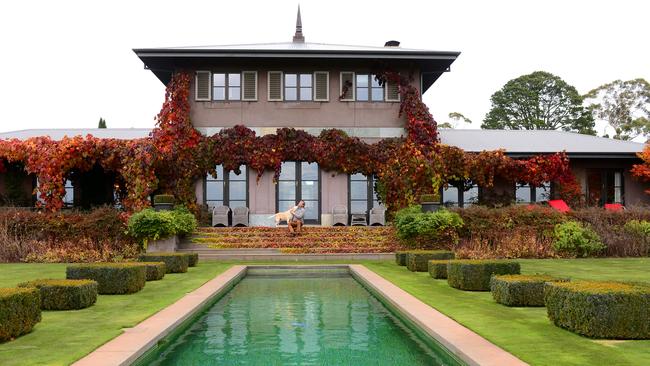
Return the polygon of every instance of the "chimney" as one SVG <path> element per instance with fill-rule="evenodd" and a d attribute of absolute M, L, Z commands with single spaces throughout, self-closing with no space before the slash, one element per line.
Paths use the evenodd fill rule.
<path fill-rule="evenodd" d="M 400 42 L 395 40 L 390 40 L 385 43 L 384 47 L 398 47 L 400 46 Z"/>
<path fill-rule="evenodd" d="M 298 10 L 297 14 L 296 27 L 295 35 L 293 37 L 293 42 L 296 43 L 304 43 L 305 39 L 302 33 L 302 27 L 300 9 L 300 5 L 298 5 Z"/>

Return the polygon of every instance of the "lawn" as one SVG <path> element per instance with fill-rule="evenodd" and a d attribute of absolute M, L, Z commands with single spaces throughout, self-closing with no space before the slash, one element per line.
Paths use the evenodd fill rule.
<path fill-rule="evenodd" d="M 366 266 L 420 299 L 533 365 L 633 365 L 650 364 L 650 341 L 596 341 L 581 337 L 551 325 L 543 308 L 510 308 L 496 304 L 489 293 L 465 292 L 450 288 L 444 280 L 433 280 L 425 273 L 413 273 L 390 262 L 360 261 Z M 43 319 L 32 332 L 13 341 L 0 344 L 0 365 L 65 365 L 73 362 L 119 334 L 123 328 L 131 327 L 222 272 L 236 262 L 203 262 L 185 274 L 167 274 L 162 281 L 149 282 L 141 292 L 130 295 L 100 295 L 96 304 L 90 308 L 76 311 L 43 311 Z M 546 273 L 585 279 L 650 281 L 650 259 L 586 259 L 582 260 L 522 260 L 522 272 L 527 273 Z M 12 287 L 19 282 L 39 278 L 64 278 L 66 264 L 0 264 L 0 287 Z"/>
<path fill-rule="evenodd" d="M 489 292 L 467 292 L 454 289 L 448 286 L 445 280 L 435 280 L 429 277 L 428 273 L 413 273 L 392 263 L 367 263 L 369 268 L 423 301 L 532 365 L 650 365 L 650 340 L 612 341 L 592 340 L 556 327 L 549 322 L 545 308 L 511 308 L 495 303 Z M 523 273 L 546 273 L 578 279 L 615 280 L 641 281 L 650 282 L 650 258 L 632 259 L 531 260 L 521 260 Z"/>

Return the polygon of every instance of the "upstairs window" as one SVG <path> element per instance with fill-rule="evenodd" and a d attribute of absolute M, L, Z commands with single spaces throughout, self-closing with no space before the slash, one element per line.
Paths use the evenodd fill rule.
<path fill-rule="evenodd" d="M 221 101 L 230 100 L 237 101 L 241 100 L 241 73 L 214 73 L 213 76 L 212 99 L 215 101 Z"/>
<path fill-rule="evenodd" d="M 355 79 L 356 83 L 356 97 L 357 101 L 384 101 L 384 89 L 382 85 L 377 80 L 375 75 L 371 74 L 357 74 Z"/>
<path fill-rule="evenodd" d="M 284 97 L 285 101 L 311 101 L 313 93 L 312 74 L 304 73 L 284 73 Z"/>

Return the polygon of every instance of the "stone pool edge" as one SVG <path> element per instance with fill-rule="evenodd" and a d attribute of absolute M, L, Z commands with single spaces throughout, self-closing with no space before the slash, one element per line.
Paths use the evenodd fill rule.
<path fill-rule="evenodd" d="M 365 286 L 369 287 L 422 330 L 461 360 L 471 366 L 523 366 L 528 364 L 467 328 L 421 301 L 376 273 L 361 265 L 349 265 L 350 273 Z"/>
<path fill-rule="evenodd" d="M 317 267 L 347 267 L 351 275 L 364 286 L 369 288 L 429 336 L 466 364 L 472 366 L 523 366 L 528 364 L 426 304 L 384 278 L 362 265 L 353 264 L 347 265 L 340 265 L 234 265 L 197 289 L 187 294 L 174 303 L 149 317 L 132 328 L 126 329 L 124 333 L 114 338 L 73 364 L 73 366 L 130 366 L 186 321 L 204 309 L 206 305 L 232 288 L 245 276 L 249 267 L 261 267 L 265 268 L 280 267 L 302 268 Z"/>
<path fill-rule="evenodd" d="M 204 308 L 206 304 L 229 290 L 246 275 L 247 265 L 234 265 L 197 289 L 190 292 L 174 303 L 154 314 L 132 328 L 128 328 L 120 335 L 114 338 L 71 365 L 75 366 L 126 366 L 132 364 L 150 349 L 188 319 Z"/>

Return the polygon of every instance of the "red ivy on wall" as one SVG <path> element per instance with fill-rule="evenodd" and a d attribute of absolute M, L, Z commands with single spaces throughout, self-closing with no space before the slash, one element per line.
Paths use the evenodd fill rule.
<path fill-rule="evenodd" d="M 0 140 L 0 172 L 4 167 L 4 162 L 23 164 L 26 171 L 38 177 L 40 197 L 48 210 L 59 210 L 63 205 L 65 179 L 74 171 L 85 172 L 97 165 L 117 175 L 121 202 L 128 211 L 136 211 L 149 205 L 149 196 L 157 190 L 174 194 L 181 203 L 196 209 L 194 182 L 209 172 L 214 173 L 214 166 L 221 163 L 226 171 L 237 170 L 242 163 L 258 172 L 258 178 L 266 171 L 273 171 L 277 181 L 282 161 L 296 161 L 317 162 L 324 170 L 352 174 L 378 175 L 379 189 L 389 209 L 397 209 L 416 202 L 420 194 L 434 192 L 449 181 L 470 181 L 489 188 L 496 177 L 538 185 L 547 181 L 557 182 L 571 194 L 579 193 L 579 187 L 569 168 L 567 156 L 563 153 L 514 160 L 506 156 L 502 150 L 471 153 L 439 143 L 436 123 L 417 91 L 407 78 L 391 72 L 378 73 L 380 82 L 390 81 L 397 84 L 401 100 L 400 113 L 405 119 L 406 138 L 385 139 L 371 145 L 338 129 L 325 130 L 318 136 L 290 128 L 280 128 L 275 134 L 259 136 L 243 125 L 225 129 L 212 136 L 203 136 L 191 125 L 189 95 L 192 74 L 188 72 L 175 73 L 167 88 L 164 103 L 156 119 L 157 125 L 148 138 L 131 140 L 99 139 L 92 136 L 67 138 L 56 142 L 44 136 L 25 140 Z"/>

